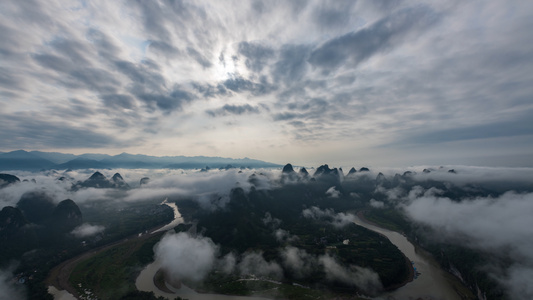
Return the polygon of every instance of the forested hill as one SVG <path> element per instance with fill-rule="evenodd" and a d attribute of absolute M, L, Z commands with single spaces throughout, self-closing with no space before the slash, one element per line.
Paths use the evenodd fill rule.
<path fill-rule="evenodd" d="M 226 168 L 272 168 L 281 167 L 281 165 L 254 159 L 246 158 L 238 159 L 218 157 L 196 156 L 191 157 L 185 156 L 163 156 L 163 157 L 124 153 L 112 156 L 104 154 L 83 154 L 79 155 L 51 152 L 17 150 L 5 153 L 0 153 L 0 170 L 31 170 L 54 169 L 91 169 L 119 168 L 132 169 L 136 168 L 157 169 L 166 168 L 177 169 Z"/>

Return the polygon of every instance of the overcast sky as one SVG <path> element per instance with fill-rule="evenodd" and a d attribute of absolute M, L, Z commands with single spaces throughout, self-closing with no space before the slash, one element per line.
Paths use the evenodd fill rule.
<path fill-rule="evenodd" d="M 0 1 L 0 152 L 21 149 L 80 153 L 91 152 L 113 154 L 124 152 L 154 155 L 196 155 L 255 158 L 273 162 L 315 166 L 324 163 L 335 165 L 400 166 L 418 164 L 457 164 L 519 166 L 533 166 L 533 12 L 533 1 L 201 1 L 13 1 Z"/>

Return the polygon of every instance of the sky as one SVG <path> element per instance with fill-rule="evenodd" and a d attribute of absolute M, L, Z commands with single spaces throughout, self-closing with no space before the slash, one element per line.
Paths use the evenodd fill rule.
<path fill-rule="evenodd" d="M 28 1 L 0 1 L 0 151 L 25 150 L 57 151 L 77 154 L 86 153 L 206 156 L 247 157 L 278 163 L 315 166 L 325 163 L 334 165 L 403 166 L 427 164 L 459 164 L 516 167 L 533 166 L 533 34 L 533 1 L 152 1 Z"/>

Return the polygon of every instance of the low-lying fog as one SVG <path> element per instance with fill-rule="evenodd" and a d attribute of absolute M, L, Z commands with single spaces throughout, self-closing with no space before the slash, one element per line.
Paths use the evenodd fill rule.
<path fill-rule="evenodd" d="M 425 225 L 437 232 L 438 238 L 500 257 L 513 260 L 510 266 L 503 269 L 497 264 L 486 265 L 486 270 L 498 281 L 506 287 L 509 295 L 514 299 L 533 299 L 533 250 L 533 192 L 533 168 L 501 168 L 454 166 L 438 167 L 422 166 L 399 170 L 394 168 L 358 172 L 348 177 L 346 169 L 340 177 L 340 185 L 334 185 L 325 192 L 325 197 L 351 199 L 365 202 L 373 208 L 394 208 L 404 213 L 412 222 Z M 229 200 L 228 196 L 232 188 L 238 186 L 247 191 L 253 186 L 257 189 L 272 189 L 281 185 L 282 170 L 276 169 L 210 170 L 206 171 L 192 170 L 174 170 L 121 169 L 117 170 L 99 170 L 108 180 L 116 173 L 120 173 L 130 188 L 125 189 L 85 187 L 72 188 L 78 183 L 86 180 L 97 170 L 51 171 L 34 173 L 20 171 L 4 172 L 18 177 L 22 181 L 0 188 L 0 209 L 6 206 L 16 206 L 22 195 L 31 191 L 39 191 L 47 194 L 57 203 L 65 199 L 71 199 L 81 206 L 102 201 L 126 203 L 149 199 L 163 199 L 174 196 L 191 196 L 206 210 L 215 210 L 224 206 Z M 176 235 L 165 237 L 156 249 L 156 256 L 164 256 L 169 250 L 184 249 L 191 252 L 187 245 L 207 250 L 194 255 L 202 255 L 202 265 L 190 266 L 199 277 L 206 273 L 212 265 L 226 263 L 228 268 L 250 268 L 243 262 L 253 262 L 254 257 L 242 260 L 240 265 L 235 265 L 235 258 L 228 257 L 216 262 L 213 257 L 217 247 L 209 238 Z M 456 189 L 467 192 L 473 189 L 485 189 L 495 191 L 491 196 L 453 199 L 444 195 L 444 191 L 436 187 L 424 188 L 426 182 L 440 182 L 443 187 Z M 356 191 L 344 196 L 342 186 L 365 177 L 372 179 L 375 198 L 361 199 Z M 314 218 L 328 216 L 340 224 L 353 221 L 353 214 L 312 207 L 301 212 L 305 217 Z M 10 295 L 19 295 L 17 288 L 7 284 L 12 267 L 0 271 L 0 289 Z M 396 173 L 402 174 L 407 170 L 410 184 L 392 187 L 378 180 L 380 176 L 392 181 Z M 287 265 L 305 267 L 306 260 L 302 260 L 297 249 L 286 248 Z M 72 233 L 81 237 L 101 232 L 104 228 L 95 224 L 83 224 Z M 335 262 L 325 256 L 312 259 L 319 261 L 329 268 L 335 267 Z M 264 264 L 264 270 L 275 273 L 280 271 L 275 266 Z M 282 184 L 290 184 L 298 180 L 290 177 Z M 148 183 L 140 184 L 141 178 L 149 177 Z M 187 240 L 179 248 L 175 243 L 182 240 Z M 252 174 L 256 174 L 254 181 L 248 180 Z M 212 201 L 213 195 L 217 195 L 217 201 Z M 336 273 L 341 277 L 351 275 Z M 315 170 L 310 168 L 309 173 L 313 174 Z"/>

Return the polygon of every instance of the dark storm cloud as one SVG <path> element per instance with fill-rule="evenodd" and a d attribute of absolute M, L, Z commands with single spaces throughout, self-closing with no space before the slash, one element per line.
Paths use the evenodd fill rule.
<path fill-rule="evenodd" d="M 131 3 L 135 3 L 138 7 L 143 19 L 143 24 L 146 31 L 161 40 L 170 40 L 170 34 L 167 28 L 166 28 L 164 20 L 163 21 L 161 17 L 165 14 L 158 1 L 142 1 L 138 0 Z"/>
<path fill-rule="evenodd" d="M 51 27 L 55 26 L 53 18 L 47 13 L 47 11 L 40 1 L 32 0 L 26 1 L 17 1 L 16 8 L 13 12 L 18 19 L 26 24 L 31 25 L 42 27 Z"/>
<path fill-rule="evenodd" d="M 65 118 L 66 115 L 72 118 L 79 119 L 86 118 L 95 115 L 97 112 L 94 105 L 88 104 L 75 98 L 70 98 L 63 102 L 52 105 L 47 108 L 47 110 L 40 112 L 40 115 L 46 115 L 49 117 L 57 117 L 61 119 Z"/>
<path fill-rule="evenodd" d="M 212 46 L 210 34 L 210 30 L 205 29 L 214 26 L 221 26 L 218 24 L 210 23 L 214 21 L 209 18 L 203 6 L 194 2 L 166 0 L 164 1 L 137 1 L 133 2 L 140 12 L 143 22 L 144 29 L 149 35 L 151 40 L 172 41 L 172 37 L 177 37 L 180 39 L 188 40 L 192 37 L 188 34 L 189 29 L 192 35 L 200 47 Z M 208 61 L 202 59 L 201 56 L 193 58 L 203 65 Z M 193 54 L 189 53 L 190 56 L 196 56 Z"/>
<path fill-rule="evenodd" d="M 257 43 L 243 41 L 239 43 L 238 48 L 239 53 L 246 57 L 245 64 L 247 68 L 255 72 L 261 72 L 265 66 L 274 56 L 275 52 L 271 47 L 267 46 Z"/>
<path fill-rule="evenodd" d="M 309 47 L 304 45 L 284 45 L 280 51 L 280 58 L 274 66 L 274 72 L 273 76 L 277 82 L 282 81 L 285 83 L 290 83 L 296 81 L 300 81 L 305 74 L 307 69 L 307 60 L 309 53 Z"/>
<path fill-rule="evenodd" d="M 339 143 L 339 149 L 351 143 L 374 145 L 398 140 L 428 147 L 441 141 L 473 144 L 478 138 L 499 137 L 521 142 L 532 131 L 528 121 L 517 112 L 531 112 L 531 54 L 533 50 L 529 30 L 533 24 L 530 4 L 523 0 L 495 4 L 439 1 L 416 4 L 399 1 L 250 1 L 234 6 L 218 2 L 160 0 L 156 1 L 73 3 L 58 1 L 44 5 L 38 1 L 12 1 L 3 3 L 0 12 L 0 108 L 1 112 L 42 111 L 58 119 L 62 113 L 66 123 L 90 124 L 99 122 L 109 135 L 146 133 L 157 139 L 175 132 L 174 117 L 202 116 L 206 119 L 182 118 L 187 126 L 196 127 L 201 122 L 208 122 L 204 128 L 217 127 L 221 121 L 208 115 L 237 115 L 240 111 L 221 108 L 226 103 L 248 104 L 260 113 L 245 110 L 242 115 L 252 113 L 263 120 L 272 120 L 272 140 L 286 140 L 286 135 L 301 140 L 323 139 Z M 201 101 L 223 100 L 208 113 Z M 265 121 L 246 126 L 264 126 Z"/>
<path fill-rule="evenodd" d="M 120 82 L 108 71 L 101 68 L 95 68 L 88 64 L 84 64 L 85 60 L 78 60 L 53 54 L 44 53 L 42 54 L 34 54 L 33 59 L 40 65 L 46 69 L 56 71 L 59 75 L 57 81 L 69 88 L 74 88 L 92 90 L 97 92 L 110 93 L 115 92 L 116 88 L 120 86 Z M 71 55 L 76 59 L 76 54 Z"/>
<path fill-rule="evenodd" d="M 18 34 L 15 30 L 1 23 L 0 24 L 0 39 L 2 42 L 0 45 L 0 54 L 5 58 L 13 58 L 14 56 L 18 56 L 18 49 L 21 45 L 17 38 Z"/>
<path fill-rule="evenodd" d="M 108 59 L 113 58 L 119 55 L 120 51 L 119 47 L 110 39 L 108 35 L 103 32 L 99 30 L 94 28 L 89 28 L 87 34 L 87 39 L 96 46 L 98 53 L 101 58 Z"/>
<path fill-rule="evenodd" d="M 207 110 L 206 113 L 211 116 L 213 117 L 218 116 L 223 116 L 232 114 L 235 115 L 251 114 L 260 112 L 258 107 L 255 107 L 248 104 L 242 105 L 231 105 L 227 104 L 222 107 L 218 109 L 214 110 Z"/>
<path fill-rule="evenodd" d="M 502 137 L 523 136 L 533 136 L 533 122 L 531 122 L 531 116 L 533 112 L 529 112 L 529 113 L 518 118 L 508 121 L 483 124 L 471 126 L 466 126 L 443 130 L 436 130 L 423 133 L 410 138 L 404 141 L 419 144 L 430 144 L 446 142 L 467 140 Z"/>
<path fill-rule="evenodd" d="M 191 47 L 187 47 L 187 52 L 191 58 L 192 57 L 195 60 L 204 68 L 210 68 L 212 65 L 212 63 L 202 54 L 195 49 Z"/>
<path fill-rule="evenodd" d="M 173 111 L 177 111 L 181 110 L 183 105 L 191 101 L 196 98 L 193 94 L 179 88 L 175 88 L 169 92 L 153 93 L 141 91 L 134 91 L 135 96 L 140 100 L 147 104 L 150 109 L 159 109 L 166 113 L 169 113 Z"/>
<path fill-rule="evenodd" d="M 108 107 L 113 107 L 130 109 L 134 107 L 134 100 L 131 96 L 122 94 L 108 94 L 104 95 L 99 96 L 104 102 L 107 108 Z"/>
<path fill-rule="evenodd" d="M 329 99 L 305 97 L 296 97 L 291 100 L 286 98 L 280 99 L 277 103 L 278 106 L 288 109 L 289 111 L 274 113 L 272 116 L 274 121 L 295 121 L 300 127 L 302 123 L 296 122 L 299 120 L 312 120 L 316 122 L 325 123 L 330 122 L 333 115 L 339 108 Z"/>
<path fill-rule="evenodd" d="M 335 1 L 331 2 L 324 2 L 314 8 L 313 15 L 314 20 L 320 27 L 325 28 L 334 28 L 346 26 L 352 14 L 351 7 L 356 4 L 356 1 Z"/>
<path fill-rule="evenodd" d="M 223 84 L 219 84 L 215 86 L 210 84 L 204 84 L 197 82 L 190 83 L 194 89 L 204 97 L 208 98 L 213 97 L 217 95 L 221 95 L 222 96 L 231 94 L 226 88 Z"/>
<path fill-rule="evenodd" d="M 286 121 L 291 120 L 302 117 L 302 114 L 290 113 L 286 112 L 288 113 L 278 113 L 273 115 L 273 119 L 276 121 Z"/>
<path fill-rule="evenodd" d="M 364 61 L 374 55 L 391 49 L 398 44 L 404 42 L 407 35 L 420 33 L 437 21 L 437 14 L 430 9 L 425 7 L 417 7 L 415 8 L 404 9 L 387 16 L 368 27 L 340 36 L 330 40 L 313 51 L 310 56 L 309 61 L 312 65 L 320 68 L 326 73 L 333 71 L 342 65 L 348 64 L 353 67 Z"/>
<path fill-rule="evenodd" d="M 380 10 L 388 12 L 397 7 L 402 3 L 401 0 L 374 0 L 370 2 L 369 3 L 369 4 Z"/>
<path fill-rule="evenodd" d="M 225 80 L 223 84 L 226 88 L 235 92 L 246 91 L 254 90 L 253 89 L 255 84 L 251 81 L 243 78 L 232 78 Z"/>
<path fill-rule="evenodd" d="M 259 82 L 254 82 L 250 80 L 240 77 L 234 77 L 229 79 L 228 79 L 223 82 L 224 87 L 231 91 L 239 93 L 240 92 L 246 92 L 246 91 L 250 92 L 254 95 L 263 95 L 274 91 L 277 87 L 267 82 L 265 77 L 261 77 Z"/>
<path fill-rule="evenodd" d="M 0 86 L 5 88 L 14 90 L 19 91 L 23 89 L 23 80 L 18 76 L 12 73 L 9 69 L 1 67 L 0 68 Z"/>
<path fill-rule="evenodd" d="M 64 56 L 69 58 L 72 62 L 86 64 L 84 65 L 91 64 L 87 60 L 87 56 L 90 55 L 86 48 L 87 46 L 75 40 L 70 39 L 59 39 L 52 42 L 51 45 L 58 53 Z"/>
<path fill-rule="evenodd" d="M 321 98 L 312 98 L 304 102 L 292 102 L 285 104 L 287 105 L 285 106 L 291 110 L 302 111 L 310 111 L 310 110 L 318 113 L 319 112 L 324 112 L 327 108 L 327 107 L 331 102 L 332 101 L 329 102 Z"/>
<path fill-rule="evenodd" d="M 177 48 L 170 44 L 163 41 L 150 41 L 149 48 L 150 50 L 163 55 L 167 57 L 174 57 L 181 54 L 182 52 Z"/>
<path fill-rule="evenodd" d="M 33 113 L 18 113 L 6 115 L 4 114 L 0 116 L 3 121 L 3 127 L 0 133 L 0 138 L 4 148 L 17 149 L 25 148 L 29 145 L 35 149 L 56 147 L 71 148 L 75 147 L 84 148 L 93 148 L 106 147 L 118 145 L 126 146 L 131 143 L 121 141 L 120 139 L 97 131 L 89 127 L 75 127 L 68 123 L 64 122 L 52 121 L 44 115 Z"/>
<path fill-rule="evenodd" d="M 146 86 L 148 88 L 157 90 L 162 89 L 166 82 L 164 77 L 158 73 L 147 70 L 142 64 L 135 64 L 131 62 L 122 60 L 118 60 L 113 62 L 117 70 L 127 76 L 132 82 Z"/>
<path fill-rule="evenodd" d="M 120 86 L 120 83 L 111 73 L 104 69 L 96 68 L 84 68 L 73 71 L 69 74 L 72 78 L 76 79 L 79 84 L 87 89 L 95 91 L 101 93 L 111 93 L 115 92 L 117 87 Z"/>
<path fill-rule="evenodd" d="M 37 63 L 46 68 L 52 69 L 59 72 L 63 72 L 66 73 L 72 70 L 73 66 L 71 62 L 66 59 L 56 55 L 48 54 L 37 54 L 33 56 L 33 58 Z"/>

